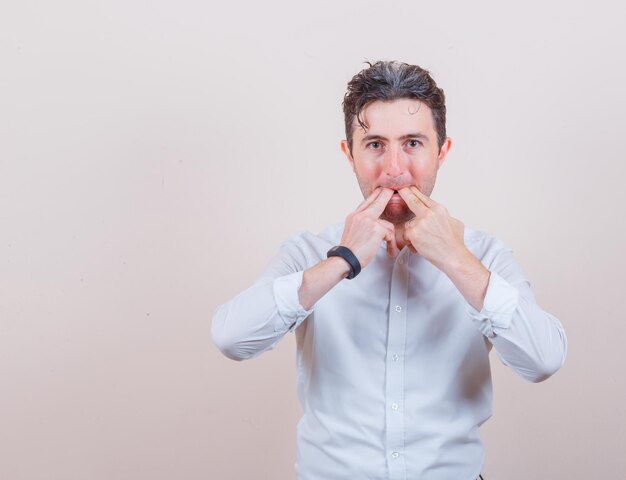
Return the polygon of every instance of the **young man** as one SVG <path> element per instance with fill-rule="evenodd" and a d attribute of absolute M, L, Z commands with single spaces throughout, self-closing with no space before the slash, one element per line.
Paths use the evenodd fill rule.
<path fill-rule="evenodd" d="M 300 480 L 375 479 L 475 480 L 480 474 L 484 456 L 478 427 L 492 415 L 492 392 L 489 353 L 493 346 L 502 361 L 525 379 L 536 383 L 549 377 L 563 365 L 568 343 L 561 323 L 537 305 L 529 284 L 508 248 L 492 236 L 467 228 L 431 197 L 438 171 L 452 146 L 445 129 L 445 96 L 425 69 L 397 62 L 377 62 L 353 77 L 343 102 L 347 137 L 340 145 L 353 169 L 365 199 L 340 225 L 333 225 L 318 235 L 303 233 L 285 242 L 255 284 L 216 310 L 212 325 L 213 340 L 226 356 L 239 360 L 252 358 L 273 347 L 289 331 L 295 331 L 297 343 L 297 390 L 304 414 L 298 425 L 297 475 Z"/>

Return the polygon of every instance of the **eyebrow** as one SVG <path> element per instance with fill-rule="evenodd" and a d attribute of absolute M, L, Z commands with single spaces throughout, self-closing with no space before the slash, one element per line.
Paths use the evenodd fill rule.
<path fill-rule="evenodd" d="M 408 139 L 417 138 L 426 141 L 430 140 L 427 135 L 418 132 L 414 132 L 403 135 L 398 139 L 402 141 Z M 362 139 L 361 143 L 365 143 L 374 140 L 379 140 L 388 141 L 388 138 L 381 135 L 373 134 L 368 134 Z"/>

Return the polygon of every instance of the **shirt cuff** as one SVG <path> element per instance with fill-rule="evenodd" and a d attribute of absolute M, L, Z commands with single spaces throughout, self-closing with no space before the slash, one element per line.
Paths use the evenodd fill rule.
<path fill-rule="evenodd" d="M 495 272 L 491 272 L 482 310 L 480 312 L 467 303 L 466 307 L 466 311 L 480 331 L 489 338 L 493 338 L 500 332 L 509 328 L 515 311 L 517 309 L 519 300 L 519 293 L 517 289 L 510 284 Z"/>
<path fill-rule="evenodd" d="M 277 332 L 293 331 L 313 310 L 306 310 L 300 305 L 299 300 L 298 292 L 302 283 L 303 271 L 300 271 L 284 276 L 275 279 L 273 285 L 274 298 L 278 309 L 279 319 L 276 323 L 274 330 Z"/>

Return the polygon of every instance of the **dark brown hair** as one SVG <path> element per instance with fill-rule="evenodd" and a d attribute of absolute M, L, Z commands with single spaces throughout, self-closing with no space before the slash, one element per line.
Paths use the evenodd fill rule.
<path fill-rule="evenodd" d="M 367 62 L 369 66 L 354 76 L 348 84 L 348 88 L 343 101 L 346 137 L 350 151 L 352 152 L 353 123 L 356 118 L 361 127 L 367 128 L 360 116 L 363 109 L 373 101 L 390 101 L 406 98 L 417 99 L 425 103 L 431 109 L 440 149 L 446 138 L 446 115 L 445 96 L 443 90 L 437 87 L 436 83 L 428 71 L 418 66 L 395 61 L 380 61 L 373 63 Z"/>

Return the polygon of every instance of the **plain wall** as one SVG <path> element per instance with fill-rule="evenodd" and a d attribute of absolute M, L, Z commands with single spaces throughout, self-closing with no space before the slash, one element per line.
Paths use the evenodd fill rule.
<path fill-rule="evenodd" d="M 362 200 L 356 181 L 338 146 L 343 134 L 341 103 L 347 81 L 369 60 L 397 59 L 427 67 L 446 92 L 453 149 L 440 173 L 433 197 L 467 225 L 493 233 L 512 247 L 530 279 L 540 304 L 563 321 L 570 344 L 565 368 L 542 384 L 527 383 L 501 364 L 493 351 L 494 416 L 481 428 L 486 447 L 486 479 L 626 479 L 626 429 L 623 343 L 626 333 L 623 310 L 625 224 L 624 205 L 625 20 L 618 2 L 480 2 L 353 1 L 213 3 L 194 1 L 40 1 L 2 2 L 0 21 L 0 478 L 11 480 L 293 479 L 295 427 L 301 412 L 295 396 L 294 337 L 290 334 L 275 349 L 250 362 L 229 361 L 210 343 L 212 310 L 251 283 L 284 239 L 301 230 L 317 231 L 343 218 Z"/>

